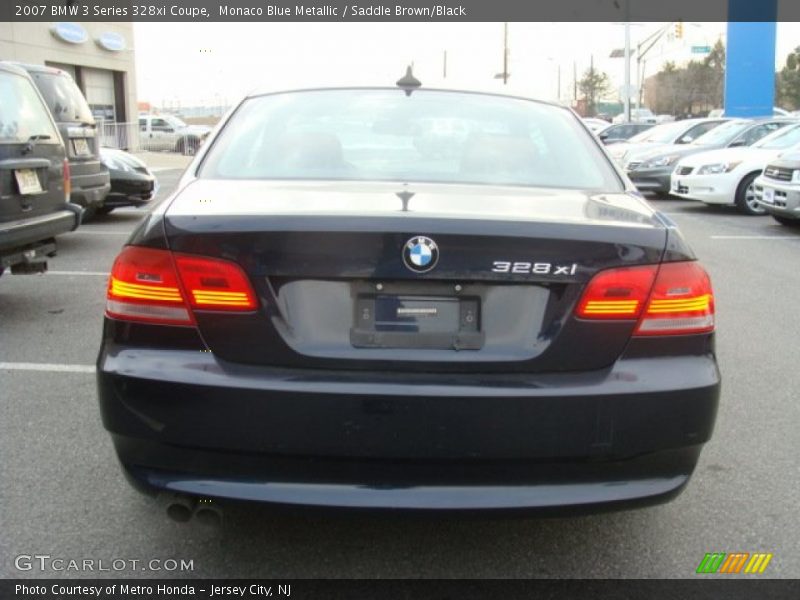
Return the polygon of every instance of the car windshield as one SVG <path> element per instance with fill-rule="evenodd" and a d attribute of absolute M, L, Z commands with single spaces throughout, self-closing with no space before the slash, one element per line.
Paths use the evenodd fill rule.
<path fill-rule="evenodd" d="M 179 129 L 186 128 L 187 124 L 179 118 L 173 115 L 163 115 L 162 118 L 166 121 L 175 129 Z"/>
<path fill-rule="evenodd" d="M 777 150 L 784 149 L 800 144 L 800 125 L 796 125 L 778 131 L 764 138 L 755 144 L 754 147 Z"/>
<path fill-rule="evenodd" d="M 630 142 L 672 143 L 683 133 L 689 128 L 686 123 L 676 122 L 659 125 L 638 134 L 629 139 Z"/>
<path fill-rule="evenodd" d="M 95 120 L 87 103 L 82 93 L 71 77 L 63 73 L 43 72 L 34 71 L 30 73 L 36 82 L 53 116 L 57 122 L 78 122 L 90 124 L 94 124 Z"/>
<path fill-rule="evenodd" d="M 46 108 L 30 80 L 20 75 L 3 71 L 0 71 L 0 125 L 0 143 L 25 143 L 33 136 L 50 136 L 46 138 L 39 138 L 36 143 L 60 143 L 60 137 L 54 127 Z"/>
<path fill-rule="evenodd" d="M 274 179 L 403 181 L 535 186 L 607 190 L 621 190 L 623 185 L 597 145 L 572 113 L 559 107 L 521 99 L 481 94 L 418 90 L 408 95 L 397 89 L 352 89 L 348 90 L 323 90 L 274 94 L 249 98 L 240 106 L 214 142 L 200 170 L 199 177 L 222 179 Z"/>
<path fill-rule="evenodd" d="M 747 129 L 752 126 L 752 122 L 748 121 L 729 121 L 718 126 L 706 133 L 702 135 L 692 142 L 693 145 L 705 146 L 716 145 L 722 146 L 727 144 L 732 141 Z"/>

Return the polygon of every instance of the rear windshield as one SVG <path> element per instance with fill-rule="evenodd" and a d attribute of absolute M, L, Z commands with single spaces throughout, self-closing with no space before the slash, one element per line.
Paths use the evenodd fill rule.
<path fill-rule="evenodd" d="M 82 93 L 70 76 L 60 73 L 32 72 L 31 74 L 57 122 L 79 122 L 89 124 L 94 124 L 95 120 L 87 103 Z"/>
<path fill-rule="evenodd" d="M 407 96 L 402 90 L 325 90 L 276 94 L 250 98 L 242 104 L 214 142 L 198 176 L 219 179 L 316 179 L 437 182 L 618 190 L 623 186 L 598 146 L 572 113 L 557 107 L 519 99 L 477 94 L 418 90 Z"/>
<path fill-rule="evenodd" d="M 60 143 L 60 137 L 54 126 L 46 108 L 31 82 L 25 77 L 5 71 L 0 71 L 0 143 L 25 143 L 33 136 L 49 136 L 38 139 L 36 143 Z"/>

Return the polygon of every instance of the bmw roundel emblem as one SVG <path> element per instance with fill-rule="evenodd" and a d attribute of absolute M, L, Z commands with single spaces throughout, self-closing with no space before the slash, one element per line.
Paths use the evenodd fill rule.
<path fill-rule="evenodd" d="M 432 239 L 424 236 L 415 236 L 408 240 L 404 245 L 402 254 L 405 265 L 411 270 L 418 273 L 423 273 L 432 270 L 437 264 L 439 257 L 439 252 L 438 247 Z"/>

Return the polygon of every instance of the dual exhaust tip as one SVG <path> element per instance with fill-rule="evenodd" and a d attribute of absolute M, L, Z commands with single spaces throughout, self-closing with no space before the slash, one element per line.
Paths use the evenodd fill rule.
<path fill-rule="evenodd" d="M 180 494 L 170 494 L 166 494 L 166 514 L 173 521 L 180 523 L 186 523 L 194 519 L 203 525 L 214 527 L 221 527 L 223 520 L 223 512 L 211 499 L 203 498 L 197 498 Z"/>

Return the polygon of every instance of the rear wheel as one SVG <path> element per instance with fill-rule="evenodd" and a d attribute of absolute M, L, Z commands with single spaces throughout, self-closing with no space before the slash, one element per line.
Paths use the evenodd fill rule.
<path fill-rule="evenodd" d="M 786 226 L 796 227 L 800 227 L 800 219 L 797 219 L 779 216 L 773 214 L 772 217 L 779 223 Z"/>
<path fill-rule="evenodd" d="M 81 222 L 83 223 L 89 221 L 95 217 L 98 209 L 95 205 L 91 205 L 83 208 L 83 210 Z"/>
<path fill-rule="evenodd" d="M 181 138 L 176 145 L 176 151 L 184 155 L 189 156 L 193 156 L 196 152 L 199 145 L 197 138 L 193 137 L 187 137 L 185 138 Z"/>
<path fill-rule="evenodd" d="M 759 204 L 756 198 L 754 182 L 759 173 L 755 172 L 747 175 L 740 183 L 737 189 L 735 199 L 735 203 L 737 210 L 743 214 L 751 216 L 762 215 L 766 214 L 766 210 Z"/>

